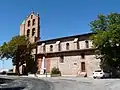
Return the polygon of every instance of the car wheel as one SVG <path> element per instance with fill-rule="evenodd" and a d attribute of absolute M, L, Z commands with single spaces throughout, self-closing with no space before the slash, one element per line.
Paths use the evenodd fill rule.
<path fill-rule="evenodd" d="M 106 77 L 101 77 L 101 79 L 104 79 Z"/>
<path fill-rule="evenodd" d="M 96 77 L 92 77 L 95 79 L 96 79 Z"/>

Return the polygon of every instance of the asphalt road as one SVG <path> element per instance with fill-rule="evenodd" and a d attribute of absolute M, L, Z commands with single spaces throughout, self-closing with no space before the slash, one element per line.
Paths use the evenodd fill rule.
<path fill-rule="evenodd" d="M 88 78 L 72 77 L 63 77 L 47 78 L 43 78 L 39 79 L 24 77 L 6 77 L 13 80 L 11 81 L 10 81 L 5 84 L 0 84 L 0 90 L 120 90 L 120 79 L 96 79 Z"/>

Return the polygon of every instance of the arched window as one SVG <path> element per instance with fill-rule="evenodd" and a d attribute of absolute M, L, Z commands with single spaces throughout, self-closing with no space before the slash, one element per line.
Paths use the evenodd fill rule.
<path fill-rule="evenodd" d="M 69 43 L 66 43 L 66 50 L 69 50 Z"/>
<path fill-rule="evenodd" d="M 60 56 L 60 63 L 64 63 L 64 56 Z"/>
<path fill-rule="evenodd" d="M 89 43 L 90 42 L 86 41 L 85 40 L 86 48 L 89 48 Z"/>
<path fill-rule="evenodd" d="M 28 28 L 30 25 L 30 19 L 28 22 Z"/>
<path fill-rule="evenodd" d="M 50 45 L 50 51 L 53 51 L 53 45 Z"/>
<path fill-rule="evenodd" d="M 27 32 L 27 38 L 30 34 L 30 29 L 28 29 Z"/>
<path fill-rule="evenodd" d="M 32 25 L 35 25 L 35 19 L 32 20 Z"/>
<path fill-rule="evenodd" d="M 58 47 L 58 51 L 61 51 L 61 44 L 59 42 Z"/>
<path fill-rule="evenodd" d="M 32 31 L 32 36 L 36 35 L 35 34 L 35 28 L 33 28 Z"/>
<path fill-rule="evenodd" d="M 46 50 L 46 48 L 45 43 L 42 43 L 43 51 L 44 53 Z"/>

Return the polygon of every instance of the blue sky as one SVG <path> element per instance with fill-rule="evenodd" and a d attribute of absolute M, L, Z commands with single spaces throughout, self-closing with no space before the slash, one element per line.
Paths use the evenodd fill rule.
<path fill-rule="evenodd" d="M 21 23 L 25 18 L 28 14 L 30 14 L 33 10 L 39 13 L 41 18 L 40 23 L 41 21 L 41 32 L 40 30 L 41 39 L 43 40 L 60 37 L 65 36 L 69 36 L 84 33 L 90 32 L 89 22 L 96 19 L 98 14 L 108 14 L 112 12 L 120 12 L 120 4 L 119 6 L 120 1 L 118 0 L 1 0 L 0 5 L 0 45 L 4 42 L 5 42 L 9 41 L 12 37 L 19 34 L 19 27 Z M 11 68 L 12 66 L 12 64 L 10 60 L 8 60 L 4 62 L 4 68 Z M 0 63 L 1 65 L 1 61 Z"/>

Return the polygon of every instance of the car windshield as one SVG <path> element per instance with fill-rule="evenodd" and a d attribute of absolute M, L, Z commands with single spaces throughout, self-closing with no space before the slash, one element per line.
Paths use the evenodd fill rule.
<path fill-rule="evenodd" d="M 97 70 L 94 72 L 101 72 L 101 70 Z"/>

